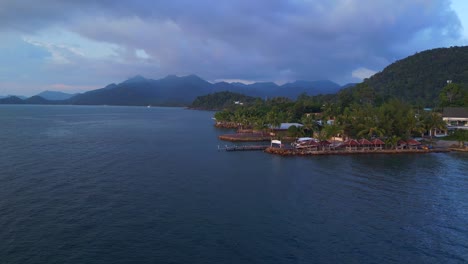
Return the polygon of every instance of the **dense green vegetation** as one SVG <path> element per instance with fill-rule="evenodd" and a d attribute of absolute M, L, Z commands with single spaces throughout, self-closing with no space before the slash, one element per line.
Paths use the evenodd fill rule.
<path fill-rule="evenodd" d="M 218 110 L 224 109 L 233 106 L 237 104 L 248 104 L 253 102 L 259 98 L 243 95 L 243 94 L 226 91 L 222 91 L 224 92 L 220 92 L 198 97 L 195 99 L 191 106 L 191 108 L 199 109 Z"/>
<path fill-rule="evenodd" d="M 362 83 L 351 89 L 367 89 L 373 92 L 376 100 L 385 101 L 391 98 L 396 98 L 423 107 L 433 107 L 439 105 L 439 95 L 444 86 L 447 84 L 447 80 L 451 80 L 459 85 L 459 88 L 465 93 L 465 105 L 468 100 L 466 96 L 468 87 L 468 46 L 460 47 L 442 48 L 424 51 L 391 64 L 382 71 L 367 79 Z"/>
<path fill-rule="evenodd" d="M 465 142 L 468 142 L 468 130 L 467 130 L 460 129 L 456 130 L 450 135 L 442 139 L 447 140 L 454 140 L 458 142 L 460 148 L 461 147 L 465 147 Z"/>
<path fill-rule="evenodd" d="M 216 121 L 238 123 L 245 127 L 251 127 L 257 129 L 267 129 L 271 127 L 276 127 L 283 122 L 298 122 L 304 125 L 301 129 L 291 128 L 288 132 L 290 136 L 313 136 L 323 140 L 337 135 L 354 138 L 367 138 L 380 137 L 388 139 L 390 144 L 395 144 L 400 139 L 405 139 L 415 136 L 420 136 L 425 132 L 445 128 L 445 124 L 438 113 L 421 109 L 397 99 L 392 99 L 379 105 L 374 105 L 369 102 L 362 102 L 352 101 L 348 107 L 332 96 L 318 96 L 312 97 L 302 94 L 295 102 L 285 98 L 275 98 L 265 101 L 258 100 L 254 103 L 224 110 L 215 114 Z M 334 121 L 327 123 L 330 119 Z"/>
<path fill-rule="evenodd" d="M 462 106 L 468 107 L 468 47 L 454 47 L 425 51 L 396 62 L 370 78 L 361 83 L 332 95 L 309 96 L 305 94 L 301 95 L 294 101 L 281 97 L 264 101 L 258 100 L 253 103 L 242 106 L 231 107 L 219 112 L 215 116 L 219 122 L 228 122 L 258 129 L 266 129 L 277 126 L 283 122 L 298 122 L 304 125 L 301 129 L 293 127 L 287 133 L 292 136 L 313 136 L 323 139 L 338 135 L 354 138 L 364 138 L 381 137 L 386 139 L 386 143 L 393 146 L 398 140 L 421 135 L 428 132 L 431 136 L 435 130 L 444 129 L 445 125 L 438 111 L 444 107 L 453 106 L 457 107 Z M 462 143 L 466 139 L 466 132 L 457 132 L 453 136 Z M 425 111 L 423 107 L 433 107 L 435 111 Z"/>

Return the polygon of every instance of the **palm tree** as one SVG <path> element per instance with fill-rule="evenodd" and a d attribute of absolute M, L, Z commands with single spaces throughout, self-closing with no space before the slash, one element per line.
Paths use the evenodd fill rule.
<path fill-rule="evenodd" d="M 273 131 L 273 130 L 281 125 L 281 122 L 280 117 L 277 111 L 271 110 L 273 111 L 269 111 L 266 115 L 266 121 L 270 126 L 271 131 Z"/>
<path fill-rule="evenodd" d="M 432 111 L 427 114 L 424 119 L 424 123 L 426 128 L 429 132 L 430 138 L 432 143 L 433 136 L 436 130 L 445 130 L 446 128 L 446 124 L 441 117 L 437 112 Z"/>
<path fill-rule="evenodd" d="M 369 125 L 371 126 L 365 126 L 364 124 L 362 125 L 363 129 L 358 132 L 357 135 L 357 136 L 361 137 L 365 137 L 368 139 L 372 138 L 374 136 L 382 137 L 385 133 L 385 130 L 377 125 L 375 124 Z"/>
<path fill-rule="evenodd" d="M 262 132 L 262 134 L 267 127 L 268 127 L 267 123 L 265 119 L 261 117 L 253 117 L 253 119 L 252 121 L 254 129 L 261 130 Z"/>
<path fill-rule="evenodd" d="M 234 112 L 233 120 L 236 124 L 237 126 L 242 128 L 242 124 L 244 117 L 243 118 L 243 113 L 242 113 L 238 110 Z"/>
<path fill-rule="evenodd" d="M 335 136 L 339 135 L 339 134 L 343 133 L 343 128 L 340 126 L 336 124 L 331 124 L 333 125 L 325 125 L 325 127 L 323 129 L 324 135 L 325 135 L 327 139 L 331 137 L 333 138 L 333 145 L 335 145 Z"/>
<path fill-rule="evenodd" d="M 318 125 L 315 120 L 313 115 L 307 114 L 305 115 L 303 115 L 301 119 L 301 122 L 303 125 L 302 129 L 306 131 L 312 131 L 312 135 L 313 133 L 313 132 L 318 130 Z"/>
<path fill-rule="evenodd" d="M 388 137 L 385 141 L 386 145 L 390 145 L 392 149 L 396 148 L 397 145 L 399 140 L 402 138 L 399 137 L 394 135 L 390 137 Z"/>
<path fill-rule="evenodd" d="M 426 130 L 424 122 L 424 120 L 423 116 L 419 115 L 418 115 L 416 119 L 416 122 L 413 128 L 412 127 L 412 132 L 417 133 L 421 135 L 421 138 L 424 134 L 424 133 Z"/>

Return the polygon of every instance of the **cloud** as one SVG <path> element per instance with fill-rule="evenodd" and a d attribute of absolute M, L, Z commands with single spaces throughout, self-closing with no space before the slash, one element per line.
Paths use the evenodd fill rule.
<path fill-rule="evenodd" d="M 139 0 L 131 1 L 68 1 L 46 0 L 33 4 L 25 0 L 0 2 L 0 31 L 16 32 L 32 36 L 50 28 L 59 28 L 64 32 L 77 36 L 75 46 L 70 43 L 60 43 L 55 37 L 30 43 L 43 48 L 53 59 L 43 64 L 50 76 L 58 76 L 65 71 L 73 71 L 75 75 L 66 79 L 60 76 L 60 82 L 70 83 L 86 76 L 87 82 L 91 81 L 103 83 L 113 78 L 117 81 L 134 74 L 141 74 L 155 78 L 170 74 L 197 74 L 210 80 L 226 79 L 288 81 L 296 79 L 329 79 L 343 83 L 371 74 L 371 69 L 380 70 L 392 62 L 425 49 L 461 44 L 461 26 L 458 16 L 451 8 L 451 0 L 403 0 L 396 3 L 392 0 L 367 1 L 359 0 L 288 0 L 240 0 L 236 1 L 188 0 L 160 1 Z M 107 56 L 85 56 L 92 50 L 97 50 L 98 43 Z M 80 43 L 94 43 L 94 48 Z M 61 61 L 62 67 L 52 65 Z"/>
<path fill-rule="evenodd" d="M 366 78 L 368 78 L 375 74 L 377 72 L 373 70 L 371 70 L 363 67 L 359 67 L 361 68 L 358 68 L 353 71 L 352 72 L 352 77 L 353 77 L 360 80 L 361 81 Z"/>

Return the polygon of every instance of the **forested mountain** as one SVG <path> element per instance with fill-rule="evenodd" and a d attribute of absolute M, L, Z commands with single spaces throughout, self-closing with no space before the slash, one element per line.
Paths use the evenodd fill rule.
<path fill-rule="evenodd" d="M 219 92 L 203 96 L 200 96 L 195 99 L 190 108 L 198 109 L 207 110 L 221 110 L 231 106 L 248 104 L 253 102 L 259 98 L 252 97 L 237 93 L 226 91 L 222 91 L 224 92 Z"/>
<path fill-rule="evenodd" d="M 11 97 L 16 97 L 20 99 L 24 99 L 28 98 L 26 96 L 16 95 L 2 95 L 1 94 L 0 99 L 5 99 Z"/>
<path fill-rule="evenodd" d="M 44 91 L 36 95 L 39 96 L 45 99 L 50 100 L 64 100 L 68 99 L 72 97 L 77 94 L 72 94 L 56 91 Z"/>
<path fill-rule="evenodd" d="M 385 100 L 392 97 L 415 104 L 422 106 L 436 106 L 439 102 L 439 96 L 441 91 L 447 84 L 447 79 L 457 84 L 463 89 L 468 89 L 468 46 L 462 47 L 440 48 L 420 52 L 391 64 L 382 71 L 365 80 L 351 89 L 358 90 L 366 89 L 374 91 L 378 100 Z"/>
<path fill-rule="evenodd" d="M 246 85 L 233 84 L 225 82 L 221 82 L 213 84 L 195 75 L 180 77 L 174 75 L 170 75 L 162 79 L 157 80 L 147 79 L 141 76 L 137 76 L 119 84 L 114 84 L 110 85 L 105 88 L 84 93 L 73 97 L 69 100 L 71 104 L 90 104 L 94 105 L 98 104 L 117 105 L 189 105 L 199 96 L 217 92 L 227 91 L 235 93 L 241 93 L 247 96 L 264 97 L 273 97 L 282 96 L 294 98 L 303 93 L 314 95 L 321 93 L 334 93 L 341 87 L 331 81 L 309 82 L 303 81 L 281 86 L 279 86 L 272 82 L 263 82 Z"/>
<path fill-rule="evenodd" d="M 25 103 L 56 104 L 99 105 L 149 105 L 172 106 L 186 106 L 191 104 L 198 96 L 225 91 L 266 99 L 277 97 L 286 97 L 294 100 L 300 95 L 336 94 L 334 101 L 341 107 L 349 106 L 352 102 L 380 104 L 394 98 L 420 106 L 428 107 L 439 106 L 458 106 L 468 104 L 468 47 L 452 47 L 424 51 L 391 64 L 382 71 L 358 84 L 349 84 L 342 88 L 337 84 L 330 81 L 297 81 L 281 85 L 271 82 L 261 82 L 250 84 L 219 82 L 213 84 L 195 75 L 179 77 L 172 74 L 162 79 L 155 80 L 137 76 L 118 84 L 111 84 L 103 88 L 76 95 L 66 100 L 51 101 L 38 98 L 33 98 L 29 100 L 16 97 L 0 99 L 0 104 L 20 104 Z M 447 80 L 451 80 L 453 86 L 447 88 Z M 54 99 L 44 95 L 48 99 Z M 445 94 L 440 95 L 443 90 Z M 219 101 L 214 104 L 218 106 Z"/>
<path fill-rule="evenodd" d="M 265 98 L 284 96 L 292 99 L 303 93 L 311 95 L 316 95 L 320 93 L 334 93 L 340 89 L 340 86 L 330 81 L 317 81 L 313 82 L 303 81 L 298 81 L 280 86 L 272 82 L 262 82 L 246 85 L 246 84 L 221 82 L 213 84 L 195 75 L 179 77 L 174 75 L 170 75 L 166 77 L 158 80 L 148 79 L 141 76 L 136 76 L 118 84 L 110 84 L 103 88 L 76 95 L 68 99 L 63 99 L 68 94 L 60 93 L 51 94 L 49 91 L 38 95 L 46 100 L 42 100 L 38 98 L 26 99 L 13 98 L 0 100 L 0 104 L 20 103 L 30 104 L 34 103 L 41 104 L 65 104 L 88 105 L 142 105 L 175 106 L 188 106 L 199 96 L 217 92 L 227 91 L 235 93 L 240 93 L 250 96 Z"/>
<path fill-rule="evenodd" d="M 10 97 L 0 98 L 0 104 L 25 104 L 26 102 L 22 99 L 16 96 L 8 96 Z"/>

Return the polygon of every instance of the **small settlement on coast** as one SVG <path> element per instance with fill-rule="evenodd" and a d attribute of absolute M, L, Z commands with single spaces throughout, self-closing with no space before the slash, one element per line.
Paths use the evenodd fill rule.
<path fill-rule="evenodd" d="M 218 146 L 218 149 L 229 151 L 247 151 L 262 150 L 267 153 L 285 156 L 303 156 L 326 155 L 376 154 L 424 153 L 445 152 L 451 151 L 450 145 L 444 144 L 440 146 L 434 146 L 433 142 L 422 139 L 419 141 L 415 139 L 399 140 L 393 145 L 390 145 L 382 139 L 378 138 L 367 139 L 363 138 L 359 139 L 345 139 L 334 137 L 333 140 L 320 140 L 310 137 L 300 137 L 298 138 L 284 137 L 281 140 L 277 137 L 291 126 L 300 126 L 296 123 L 293 124 L 285 123 L 273 131 L 269 133 L 247 129 L 239 129 L 236 133 L 220 135 L 219 139 L 232 142 L 236 142 L 236 145 L 226 145 L 223 147 Z M 246 142 L 246 144 L 238 144 L 241 142 Z"/>

